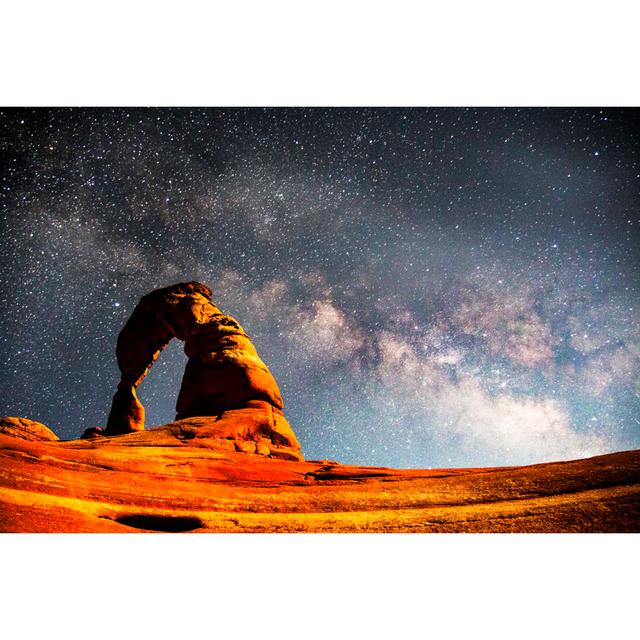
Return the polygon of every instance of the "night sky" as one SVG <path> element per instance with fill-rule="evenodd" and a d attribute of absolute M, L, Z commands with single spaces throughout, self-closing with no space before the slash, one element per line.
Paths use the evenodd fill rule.
<path fill-rule="evenodd" d="M 104 425 L 119 376 L 115 360 L 116 337 L 140 297 L 155 288 L 193 279 L 209 284 L 218 307 L 241 322 L 282 388 L 286 413 L 308 458 L 328 458 L 347 463 L 408 467 L 509 465 L 580 457 L 640 447 L 640 110 L 626 109 L 5 109 L 0 112 L 0 203 L 2 239 L 0 305 L 0 415 L 17 415 L 44 422 L 63 438 L 77 438 L 86 427 Z M 139 389 L 149 425 L 171 422 L 186 357 L 176 340 L 162 354 Z"/>

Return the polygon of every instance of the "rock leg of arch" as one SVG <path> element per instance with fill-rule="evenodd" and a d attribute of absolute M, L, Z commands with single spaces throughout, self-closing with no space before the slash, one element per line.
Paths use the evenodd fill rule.
<path fill-rule="evenodd" d="M 144 408 L 137 397 L 136 390 L 161 352 L 173 337 L 183 341 L 188 359 L 177 401 L 176 421 L 163 427 L 196 438 L 205 437 L 228 440 L 237 450 L 265 455 L 281 455 L 295 459 L 302 459 L 297 438 L 284 416 L 282 396 L 274 377 L 259 356 L 250 338 L 235 319 L 222 313 L 212 301 L 210 288 L 201 283 L 188 281 L 153 291 L 141 299 L 118 336 L 116 352 L 121 378 L 112 404 L 104 436 L 121 435 L 144 430 Z"/>

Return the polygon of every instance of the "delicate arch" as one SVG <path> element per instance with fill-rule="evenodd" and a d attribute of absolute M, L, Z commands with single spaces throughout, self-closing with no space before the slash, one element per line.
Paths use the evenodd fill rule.
<path fill-rule="evenodd" d="M 121 376 L 117 391 L 114 396 L 105 434 L 114 435 L 144 429 L 144 408 L 137 398 L 136 390 L 161 352 L 174 337 L 185 341 L 185 352 L 189 358 L 177 402 L 178 418 L 197 415 L 215 415 L 221 411 L 254 400 L 266 401 L 281 411 L 283 405 L 281 395 L 275 380 L 264 363 L 259 357 L 249 337 L 236 320 L 222 313 L 211 300 L 211 290 L 204 284 L 197 282 L 187 282 L 156 290 L 141 299 L 118 336 L 116 354 Z"/>

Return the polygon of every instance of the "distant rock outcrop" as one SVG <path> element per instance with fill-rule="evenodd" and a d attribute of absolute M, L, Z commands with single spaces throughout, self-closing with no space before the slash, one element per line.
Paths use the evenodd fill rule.
<path fill-rule="evenodd" d="M 44 424 L 24 418 L 8 416 L 0 418 L 0 434 L 16 437 L 26 440 L 39 441 L 56 441 L 60 438 Z"/>
<path fill-rule="evenodd" d="M 208 437 L 235 441 L 232 445 L 242 451 L 272 455 L 279 450 L 301 460 L 300 446 L 283 413 L 282 397 L 274 377 L 259 356 L 249 337 L 235 319 L 222 313 L 211 300 L 211 290 L 200 282 L 187 282 L 156 290 L 143 297 L 118 336 L 116 352 L 121 377 L 112 405 L 104 435 L 113 436 L 144 430 L 144 408 L 137 397 L 136 390 L 161 352 L 173 337 L 184 341 L 188 360 L 177 401 L 176 425 L 186 419 L 209 417 L 198 421 L 198 438 L 206 432 Z M 95 429 L 85 435 L 91 437 L 99 436 L 100 432 Z"/>

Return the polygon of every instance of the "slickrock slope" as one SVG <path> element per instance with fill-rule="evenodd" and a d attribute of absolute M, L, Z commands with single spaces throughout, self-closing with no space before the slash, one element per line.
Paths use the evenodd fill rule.
<path fill-rule="evenodd" d="M 11 532 L 139 532 L 144 531 L 257 532 L 640 532 L 640 451 L 623 452 L 581 460 L 520 467 L 470 469 L 406 470 L 343 465 L 332 462 L 274 458 L 253 439 L 256 453 L 237 451 L 237 436 L 224 436 L 224 429 L 205 436 L 206 424 L 186 419 L 161 428 L 117 436 L 71 441 L 35 440 L 0 431 L 0 530 Z"/>

